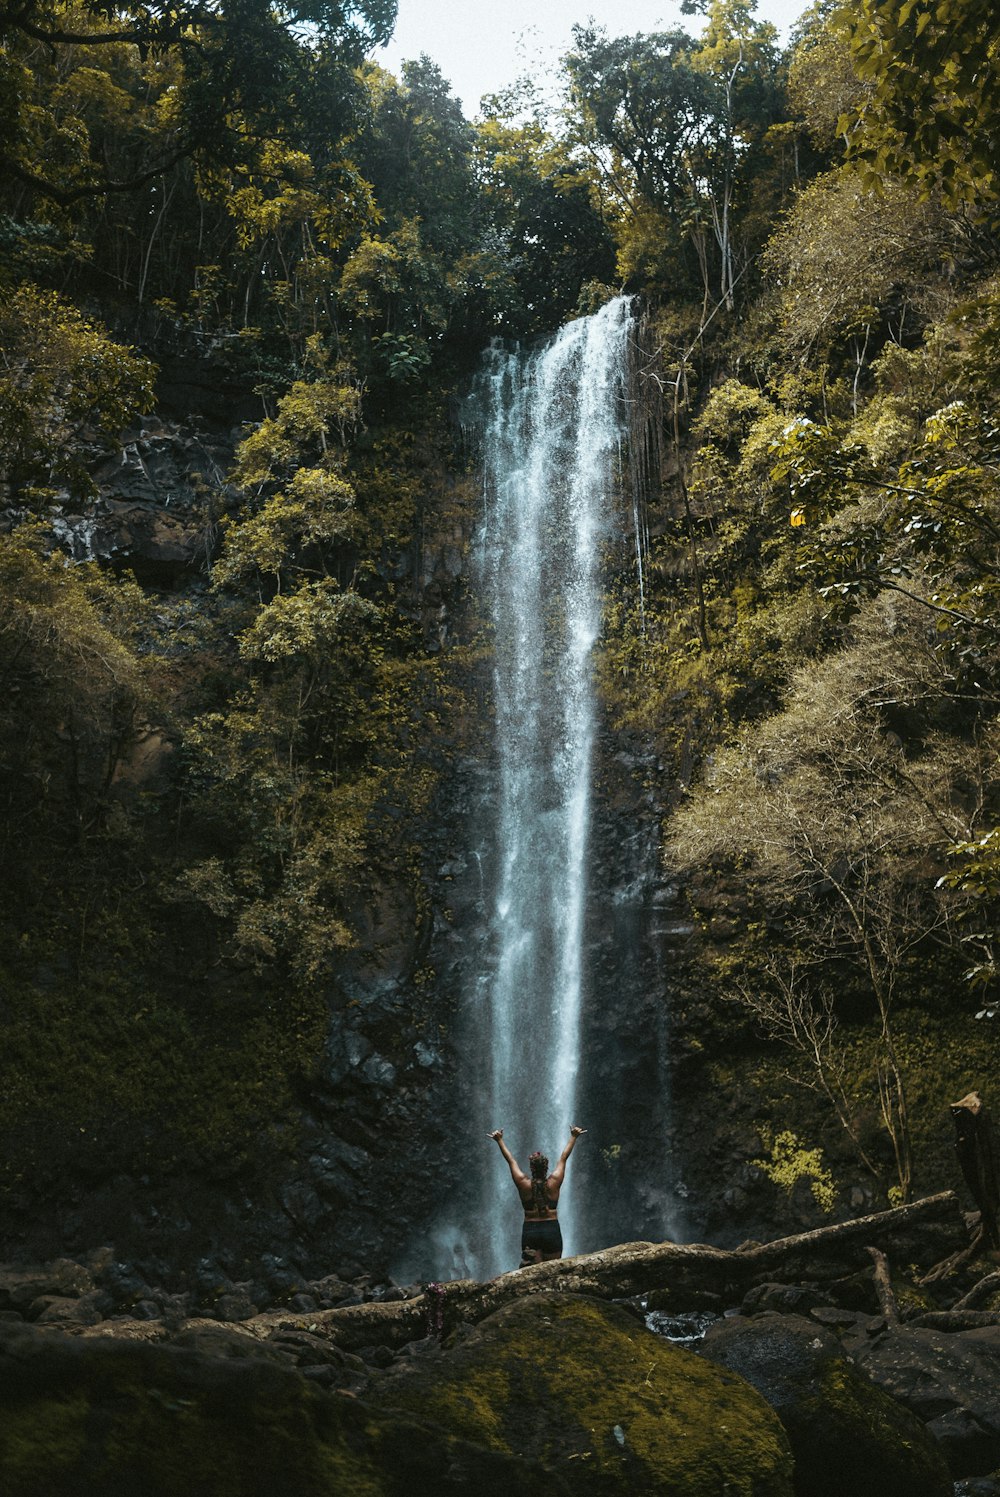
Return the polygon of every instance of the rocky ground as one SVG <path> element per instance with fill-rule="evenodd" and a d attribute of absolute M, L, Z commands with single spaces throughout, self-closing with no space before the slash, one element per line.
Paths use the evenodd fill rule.
<path fill-rule="evenodd" d="M 489 1285 L 402 1286 L 337 1276 L 304 1281 L 275 1258 L 262 1264 L 259 1279 L 234 1284 L 209 1263 L 182 1288 L 154 1285 L 105 1247 L 85 1259 L 0 1268 L 0 1474 L 9 1497 L 102 1493 L 332 1493 L 463 1492 L 670 1493 L 672 1497 L 784 1497 L 876 1497 L 1000 1497 L 1000 1272 L 987 1257 L 968 1257 L 935 1276 L 926 1260 L 940 1253 L 944 1223 L 936 1207 L 937 1226 L 898 1240 L 906 1262 L 880 1284 L 878 1271 L 846 1260 L 840 1228 L 736 1252 L 637 1244 L 496 1279 Z M 673 1285 L 613 1302 L 593 1293 L 566 1293 L 566 1284 L 600 1284 L 620 1271 L 626 1288 L 657 1254 L 669 1264 Z M 698 1281 L 732 1285 L 734 1264 L 755 1264 L 743 1296 L 681 1287 Z M 869 1218 L 875 1236 L 894 1216 Z M 811 1254 L 812 1276 L 801 1273 L 804 1247 Z"/>

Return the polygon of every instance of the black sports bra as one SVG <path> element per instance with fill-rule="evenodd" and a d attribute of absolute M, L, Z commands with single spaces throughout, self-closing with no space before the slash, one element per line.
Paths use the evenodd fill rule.
<path fill-rule="evenodd" d="M 538 1204 L 533 1194 L 527 1198 L 521 1195 L 522 1206 L 526 1215 L 530 1212 L 535 1212 L 538 1208 Z M 546 1193 L 544 1200 L 544 1209 L 553 1213 L 557 1212 L 557 1199 L 554 1199 Z M 538 1217 L 532 1219 L 543 1220 L 546 1218 Z"/>

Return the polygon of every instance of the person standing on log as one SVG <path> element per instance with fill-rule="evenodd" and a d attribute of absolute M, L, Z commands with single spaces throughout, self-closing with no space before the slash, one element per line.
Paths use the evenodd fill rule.
<path fill-rule="evenodd" d="M 570 1138 L 551 1174 L 547 1156 L 536 1150 L 529 1158 L 530 1176 L 523 1172 L 504 1141 L 502 1128 L 492 1131 L 488 1136 L 496 1141 L 509 1169 L 524 1210 L 524 1221 L 522 1230 L 520 1267 L 561 1258 L 563 1250 L 562 1236 L 557 1216 L 558 1199 L 565 1175 L 566 1164 L 578 1140 L 587 1130 L 574 1124 L 570 1130 Z"/>

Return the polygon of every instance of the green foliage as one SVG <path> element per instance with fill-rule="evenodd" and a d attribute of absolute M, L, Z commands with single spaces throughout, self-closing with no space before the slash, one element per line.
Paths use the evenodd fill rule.
<path fill-rule="evenodd" d="M 920 202 L 912 188 L 890 182 L 879 199 L 866 195 L 855 174 L 838 170 L 819 177 L 799 194 L 785 221 L 768 243 L 764 264 L 779 289 L 780 336 L 788 348 L 810 358 L 827 351 L 835 339 L 865 335 L 888 320 L 902 328 L 906 320 L 908 299 L 924 293 L 926 279 L 936 271 L 947 245 L 948 226 L 937 206 Z"/>
<path fill-rule="evenodd" d="M 476 131 L 476 172 L 489 220 L 489 231 L 476 258 L 462 266 L 462 274 L 475 276 L 481 286 L 477 308 L 480 319 L 491 307 L 500 327 L 515 334 L 550 330 L 572 314 L 586 282 L 613 280 L 614 250 L 607 223 L 593 200 L 593 174 L 575 163 L 565 141 L 555 139 L 537 117 L 524 120 L 519 97 L 512 100 L 495 100 Z"/>
<path fill-rule="evenodd" d="M 969 663 L 995 631 L 993 616 L 1000 559 L 995 511 L 1000 451 L 992 396 L 983 403 L 954 399 L 929 411 L 922 423 L 914 421 L 913 397 L 929 403 L 960 387 L 970 356 L 953 342 L 951 355 L 941 358 L 948 327 L 930 330 L 923 355 L 888 349 L 876 369 L 886 394 L 858 420 L 821 424 L 802 417 L 789 423 L 775 449 L 774 477 L 788 480 L 791 493 L 818 526 L 815 539 L 804 546 L 801 564 L 827 593 L 849 601 L 890 589 L 918 599 L 934 618 L 944 646 L 969 650 Z M 893 394 L 894 384 L 907 392 L 905 405 Z M 843 509 L 848 496 L 855 502 L 850 510 Z"/>
<path fill-rule="evenodd" d="M 43 554 L 40 538 L 26 526 L 0 538 L 0 755 L 7 810 L 6 858 L 36 819 L 47 835 L 71 841 L 100 833 L 109 813 L 109 796 L 117 765 L 126 753 L 147 696 L 146 669 L 135 651 L 146 608 L 132 584 L 115 585 L 92 568 L 67 569 L 59 558 Z"/>
<path fill-rule="evenodd" d="M 98 3 L 29 4 L 4 14 L 2 35 L 11 89 L 0 138 L 3 163 L 8 173 L 52 201 L 66 204 L 130 187 L 138 189 L 188 156 L 229 166 L 256 161 L 258 144 L 306 130 L 334 110 L 342 133 L 351 113 L 352 70 L 373 44 L 387 40 L 395 18 L 395 0 L 351 0 L 346 4 L 314 0 L 272 11 L 245 0 L 222 13 L 200 0 L 190 0 L 167 11 L 156 5 L 136 5 L 118 15 Z M 105 129 L 94 132 L 80 113 L 63 113 L 67 104 L 86 107 L 95 125 L 117 127 L 130 110 L 131 90 L 109 81 L 105 68 L 134 69 L 135 58 L 168 74 L 168 92 L 160 95 L 161 128 L 125 156 L 124 178 L 117 177 L 101 154 Z M 47 50 L 60 87 L 46 99 L 19 58 L 40 42 Z M 66 70 L 76 70 L 81 49 L 88 69 L 66 86 Z"/>
<path fill-rule="evenodd" d="M 790 1194 L 800 1179 L 807 1179 L 812 1197 L 825 1215 L 831 1214 L 836 1201 L 836 1191 L 832 1174 L 823 1162 L 823 1152 L 820 1148 L 807 1149 L 793 1132 L 785 1130 L 773 1139 L 768 1160 L 752 1160 L 753 1167 L 758 1169 L 779 1187 Z"/>
<path fill-rule="evenodd" d="M 828 5 L 816 4 L 803 17 L 805 23 L 792 51 L 788 74 L 788 95 L 790 108 L 803 118 L 814 144 L 823 152 L 831 152 L 840 137 L 840 122 L 849 111 L 859 108 L 867 90 L 852 66 L 849 44 L 841 30 L 831 24 Z"/>
<path fill-rule="evenodd" d="M 998 119 L 996 105 L 1000 41 L 995 8 L 985 0 L 908 0 L 899 5 L 878 4 L 878 0 L 861 0 L 838 8 L 835 20 L 849 41 L 854 69 L 871 90 L 859 109 L 845 113 L 838 125 L 839 133 L 850 131 L 852 155 L 859 162 L 863 184 L 881 190 L 888 178 L 914 183 L 926 194 L 938 190 L 951 205 L 993 199 L 997 190 Z"/>
<path fill-rule="evenodd" d="M 133 350 L 114 342 L 95 324 L 54 293 L 23 283 L 5 302 L 0 314 L 0 476 L 17 502 L 37 500 L 64 483 L 75 495 L 92 493 L 93 487 L 83 460 L 87 435 L 99 433 L 106 437 L 118 432 L 137 413 L 151 408 L 153 366 Z"/>

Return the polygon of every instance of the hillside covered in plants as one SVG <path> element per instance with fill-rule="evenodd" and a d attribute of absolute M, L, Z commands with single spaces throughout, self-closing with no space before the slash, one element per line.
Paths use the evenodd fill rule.
<path fill-rule="evenodd" d="M 658 844 L 662 962 L 643 979 L 642 1013 L 664 1015 L 671 1037 L 672 1133 L 595 1142 L 607 1181 L 624 1168 L 669 1182 L 694 1231 L 725 1241 L 895 1203 L 955 1183 L 948 1104 L 976 1086 L 989 1098 L 997 1058 L 1000 690 L 1000 257 L 997 18 L 983 0 L 816 3 L 784 49 L 748 0 L 706 0 L 683 29 L 625 37 L 579 25 L 555 103 L 525 77 L 468 118 L 430 57 L 390 74 L 377 61 L 394 23 L 394 0 L 156 5 L 27 0 L 0 13 L 0 1255 L 76 1255 L 106 1243 L 166 1284 L 173 1269 L 384 1272 L 427 1224 L 433 1185 L 471 1145 L 459 1133 L 461 936 L 479 916 L 458 857 L 489 743 L 490 642 L 472 577 L 481 483 L 467 397 L 490 339 L 532 341 L 625 291 L 641 311 L 625 489 L 639 519 L 640 559 L 608 558 L 605 621 L 598 652 L 604 768 L 625 756 L 631 790 L 603 810 L 607 837 L 648 815 Z M 607 1019 L 634 1047 L 632 994 Z"/>

